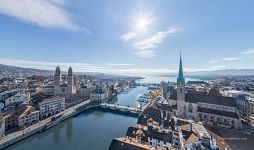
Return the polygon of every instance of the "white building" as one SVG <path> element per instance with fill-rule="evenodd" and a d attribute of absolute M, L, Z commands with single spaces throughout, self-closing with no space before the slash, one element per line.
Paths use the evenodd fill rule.
<path fill-rule="evenodd" d="M 39 101 L 38 105 L 40 112 L 40 116 L 41 118 L 45 118 L 53 115 L 56 114 L 65 109 L 65 98 L 60 97 L 56 96 L 50 96 L 50 97 L 43 99 L 40 103 Z"/>
<path fill-rule="evenodd" d="M 5 119 L 4 119 L 2 114 L 0 110 L 0 138 L 4 136 L 5 132 Z"/>
<path fill-rule="evenodd" d="M 100 102 L 104 102 L 108 101 L 108 96 L 107 92 L 106 92 L 101 89 L 95 89 L 94 91 L 90 93 L 90 97 L 91 101 Z"/>
<path fill-rule="evenodd" d="M 25 104 L 29 104 L 30 98 L 30 97 L 29 93 L 24 93 L 16 92 L 12 92 L 14 93 L 10 93 L 7 95 L 9 96 L 4 99 L 5 104 L 5 108 L 6 107 L 12 104 L 19 103 Z"/>
<path fill-rule="evenodd" d="M 155 126 L 152 124 L 148 124 L 148 129 L 150 132 L 147 136 L 149 145 L 150 145 L 155 148 L 162 147 L 169 149 L 173 146 L 172 141 L 172 131 L 170 130 L 166 130 L 168 129 L 161 128 L 157 125 Z"/>
<path fill-rule="evenodd" d="M 39 117 L 40 111 L 36 110 L 35 108 L 31 106 L 27 106 L 27 107 L 20 115 L 19 113 L 18 119 L 18 123 L 19 127 L 22 127 L 30 125 L 38 122 L 39 121 Z"/>

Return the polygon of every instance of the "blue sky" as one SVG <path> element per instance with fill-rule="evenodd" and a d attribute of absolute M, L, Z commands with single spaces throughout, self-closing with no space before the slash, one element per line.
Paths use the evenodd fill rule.
<path fill-rule="evenodd" d="M 182 52 L 184 69 L 188 72 L 203 70 L 210 70 L 234 68 L 234 69 L 249 68 L 254 69 L 254 47 L 254 2 L 250 0 L 235 1 L 223 0 L 195 0 L 191 1 L 181 0 L 144 0 L 142 1 L 134 0 L 29 0 L 0 0 L 0 63 L 17 66 L 44 69 L 54 69 L 58 63 L 64 70 L 71 65 L 75 71 L 91 71 L 111 73 L 130 74 L 169 73 L 176 72 L 178 67 L 180 50 Z"/>

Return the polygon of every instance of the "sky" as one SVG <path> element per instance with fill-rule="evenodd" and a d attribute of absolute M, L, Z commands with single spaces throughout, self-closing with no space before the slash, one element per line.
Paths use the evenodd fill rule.
<path fill-rule="evenodd" d="M 0 0 L 0 64 L 6 64 L 20 67 L 44 69 L 54 69 L 59 64 L 63 71 L 72 65 L 74 72 L 100 72 L 132 75 L 141 74 L 147 74 L 174 73 L 178 71 L 180 51 L 182 54 L 184 70 L 186 72 L 205 71 L 223 69 L 254 69 L 254 1 L 250 0 L 233 1 L 225 0 L 130 0 L 20 0 Z"/>

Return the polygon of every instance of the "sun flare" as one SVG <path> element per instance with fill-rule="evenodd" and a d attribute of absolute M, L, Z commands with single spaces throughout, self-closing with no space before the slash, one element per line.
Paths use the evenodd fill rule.
<path fill-rule="evenodd" d="M 142 14 L 136 17 L 135 16 L 134 23 L 134 30 L 137 32 L 141 33 L 148 32 L 150 28 L 154 21 L 151 17 L 146 15 L 142 13 Z"/>

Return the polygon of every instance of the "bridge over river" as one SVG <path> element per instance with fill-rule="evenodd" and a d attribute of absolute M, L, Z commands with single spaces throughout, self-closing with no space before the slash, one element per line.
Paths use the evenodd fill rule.
<path fill-rule="evenodd" d="M 144 111 L 143 107 L 141 108 L 134 107 L 130 106 L 128 106 L 117 104 L 102 103 L 98 106 L 102 107 L 100 108 L 109 109 L 114 111 L 118 111 L 126 113 L 139 114 Z"/>

